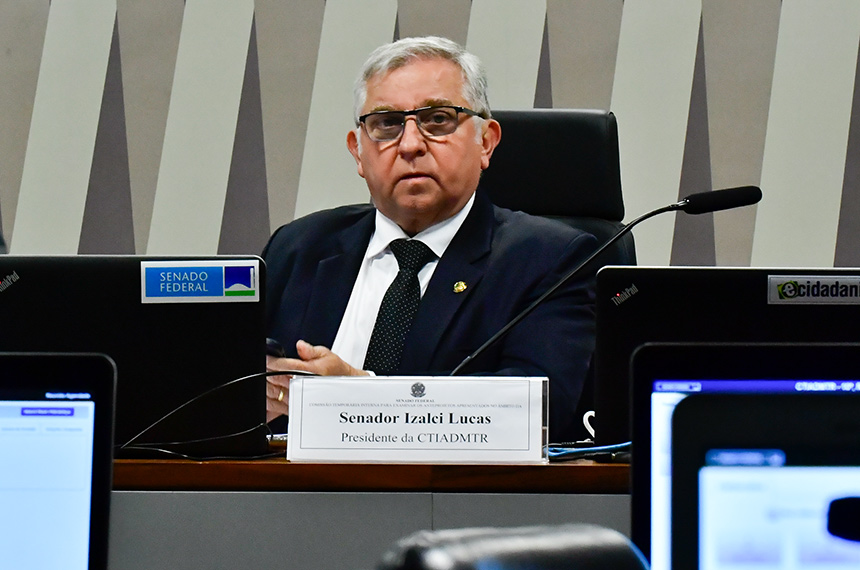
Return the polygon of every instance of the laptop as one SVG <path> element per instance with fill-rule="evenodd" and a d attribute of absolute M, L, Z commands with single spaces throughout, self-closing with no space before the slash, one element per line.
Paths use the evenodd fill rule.
<path fill-rule="evenodd" d="M 673 568 L 718 570 L 744 568 L 797 569 L 854 569 L 860 567 L 860 399 L 809 392 L 788 394 L 695 395 L 683 400 L 676 408 L 673 419 L 672 470 Z"/>
<path fill-rule="evenodd" d="M 860 395 L 860 344 L 796 343 L 761 344 L 699 343 L 655 343 L 644 345 L 633 354 L 632 368 L 631 538 L 650 561 L 652 570 L 669 570 L 672 566 L 671 554 L 672 536 L 672 471 L 674 452 L 672 445 L 672 415 L 677 405 L 690 395 L 717 394 L 736 396 L 752 393 L 775 394 L 794 394 L 799 392 L 830 393 L 854 400 Z"/>
<path fill-rule="evenodd" d="M 93 352 L 107 354 L 115 361 L 118 373 L 115 443 L 118 457 L 150 456 L 207 458 L 220 457 L 253 457 L 266 453 L 265 400 L 265 377 L 253 375 L 265 372 L 264 264 L 257 256 L 163 257 L 133 256 L 6 256 L 0 257 L 0 351 Z"/>
<path fill-rule="evenodd" d="M 0 548 L 4 568 L 61 568 L 69 570 L 107 569 L 109 505 L 112 476 L 113 421 L 116 367 L 107 356 L 95 354 L 0 353 L 0 465 Z"/>
<path fill-rule="evenodd" d="M 860 269 L 822 269 L 608 266 L 598 272 L 596 280 L 596 344 L 594 360 L 594 410 L 595 442 L 602 446 L 630 441 L 629 374 L 630 359 L 635 349 L 648 342 L 851 342 L 860 340 Z"/>

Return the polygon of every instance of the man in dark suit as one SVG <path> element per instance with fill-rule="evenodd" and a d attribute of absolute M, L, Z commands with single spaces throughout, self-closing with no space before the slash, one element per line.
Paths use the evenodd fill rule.
<path fill-rule="evenodd" d="M 408 374 L 447 375 L 464 359 L 595 249 L 594 237 L 554 222 L 494 207 L 476 187 L 501 137 L 501 126 L 490 117 L 485 77 L 477 58 L 443 38 L 407 38 L 379 48 L 371 54 L 355 87 L 356 128 L 347 134 L 347 145 L 369 189 L 373 205 L 349 206 L 312 214 L 279 228 L 263 252 L 267 265 L 268 334 L 287 348 L 288 358 L 268 357 L 269 370 L 304 370 L 325 375 Z M 470 374 L 550 377 L 550 439 L 565 441 L 579 432 L 574 413 L 593 349 L 594 327 L 591 275 L 570 281 L 461 372 Z M 399 243 L 423 241 L 415 286 L 417 310 L 410 323 L 398 327 L 399 341 L 386 336 L 379 356 L 377 316 L 404 270 Z M 288 412 L 288 376 L 270 377 L 266 397 L 269 420 Z"/>

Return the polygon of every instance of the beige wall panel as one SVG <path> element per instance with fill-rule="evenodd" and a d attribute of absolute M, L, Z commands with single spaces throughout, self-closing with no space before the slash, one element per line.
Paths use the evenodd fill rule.
<path fill-rule="evenodd" d="M 253 0 L 187 0 L 184 15 L 154 203 L 147 253 L 160 255 L 169 254 L 203 255 L 217 253 L 241 92 L 253 18 Z"/>
<path fill-rule="evenodd" d="M 149 233 L 173 78 L 185 4 L 185 0 L 160 0 L 156 2 L 141 2 L 137 0 L 117 0 L 117 13 L 122 66 L 123 97 L 125 109 L 129 171 L 136 251 L 145 251 Z"/>
<path fill-rule="evenodd" d="M 761 185 L 764 197 L 758 207 L 751 263 L 757 266 L 793 266 L 816 267 L 833 265 L 849 126 L 860 37 L 860 3 L 855 0 L 783 0 L 762 169 Z"/>
<path fill-rule="evenodd" d="M 434 0 L 430 3 L 426 0 L 398 0 L 398 20 L 400 37 L 408 37 L 433 35 L 446 37 L 462 45 L 466 43 L 470 18 L 471 0 Z"/>
<path fill-rule="evenodd" d="M 346 148 L 346 134 L 354 125 L 352 88 L 360 68 L 372 50 L 393 39 L 397 8 L 396 0 L 368 0 L 360 3 L 349 0 L 327 0 L 315 76 L 295 217 L 319 210 L 345 204 L 368 202 L 369 194 L 363 180 L 357 175 L 356 164 Z"/>
<path fill-rule="evenodd" d="M 714 189 L 759 184 L 767 122 L 781 5 L 781 0 L 765 0 L 754 2 L 739 2 L 735 0 L 703 0 L 703 24 L 707 85 L 712 181 Z M 755 224 L 756 206 L 714 213 L 716 261 L 718 265 L 748 266 L 750 262 Z"/>
<path fill-rule="evenodd" d="M 679 188 L 702 4 L 697 0 L 641 0 L 624 4 L 611 107 L 618 119 L 620 154 L 627 218 L 632 219 L 644 213 L 677 200 Z M 643 265 L 669 265 L 674 224 L 673 216 L 663 216 L 638 226 L 634 231 L 638 262 Z"/>
<path fill-rule="evenodd" d="M 300 2 L 285 2 L 281 0 L 256 0 L 255 18 L 257 35 L 266 171 L 269 200 L 268 204 L 271 230 L 293 219 L 298 190 L 319 43 L 326 0 L 304 0 Z"/>
<path fill-rule="evenodd" d="M 546 15 L 546 0 L 508 0 L 501 2 L 494 0 L 473 0 L 467 42 L 467 48 L 482 60 L 488 76 L 488 87 L 490 106 L 495 109 L 533 109 Z"/>
<path fill-rule="evenodd" d="M 623 5 L 623 0 L 547 0 L 547 19 L 551 68 L 553 106 L 557 108 L 588 108 L 609 109 L 610 105 L 617 53 Z"/>
<path fill-rule="evenodd" d="M 49 0 L 22 2 L 18 0 L 0 0 L 0 78 L 4 78 L 0 83 L 0 170 L 0 228 L 8 243 L 12 235 L 32 111 L 48 16 Z"/>
<path fill-rule="evenodd" d="M 17 207 L 14 237 L 9 251 L 20 254 L 76 254 L 78 248 L 107 66 L 116 13 L 115 0 L 69 0 L 62 2 L 52 2 L 49 14 Z"/>

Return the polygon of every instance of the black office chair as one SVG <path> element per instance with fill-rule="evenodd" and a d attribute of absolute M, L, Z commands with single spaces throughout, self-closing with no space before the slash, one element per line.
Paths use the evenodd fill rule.
<path fill-rule="evenodd" d="M 621 533 L 607 528 L 585 524 L 567 524 L 567 525 L 508 528 L 472 528 L 418 532 L 400 540 L 382 558 L 376 570 L 523 570 L 648 570 L 648 564 L 635 546 Z"/>
<path fill-rule="evenodd" d="M 491 159 L 490 167 L 484 171 L 480 184 L 497 206 L 557 219 L 595 235 L 601 245 L 623 227 L 624 208 L 621 185 L 617 125 L 614 113 L 599 110 L 561 109 L 493 110 L 493 116 L 502 125 L 502 138 Z M 634 265 L 636 261 L 633 234 L 627 234 L 595 261 L 600 266 L 611 264 Z"/>
<path fill-rule="evenodd" d="M 593 234 L 601 246 L 623 228 L 624 208 L 621 185 L 617 122 L 614 114 L 608 111 L 588 109 L 529 109 L 525 110 L 497 110 L 492 113 L 502 126 L 502 138 L 491 159 L 489 168 L 484 171 L 479 185 L 496 205 L 532 214 L 555 219 Z M 592 272 L 605 265 L 636 265 L 634 236 L 628 232 L 593 261 Z M 584 419 L 593 407 L 593 370 L 590 371 L 575 415 Z M 586 439 L 590 435 L 583 426 L 576 439 Z"/>

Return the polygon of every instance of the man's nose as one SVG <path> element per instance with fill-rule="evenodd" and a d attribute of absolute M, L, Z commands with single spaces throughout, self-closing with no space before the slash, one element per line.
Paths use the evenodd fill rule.
<path fill-rule="evenodd" d="M 413 116 L 408 116 L 405 121 L 399 144 L 399 149 L 402 154 L 411 154 L 418 153 L 422 154 L 426 149 L 426 139 L 418 126 L 417 119 Z"/>

